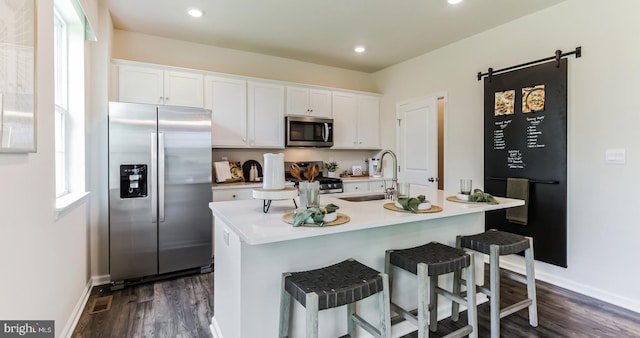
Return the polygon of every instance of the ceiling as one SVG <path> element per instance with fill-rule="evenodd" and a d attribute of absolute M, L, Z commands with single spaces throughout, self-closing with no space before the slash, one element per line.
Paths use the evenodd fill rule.
<path fill-rule="evenodd" d="M 153 35 L 286 58 L 365 72 L 373 72 L 412 58 L 558 3 L 565 0 L 467 0 L 455 5 L 448 4 L 446 0 L 203 0 L 99 0 L 100 4 L 109 9 L 116 29 Z M 193 18 L 187 15 L 187 10 L 195 6 L 206 13 L 200 18 Z M 367 48 L 365 53 L 357 54 L 353 50 L 357 44 Z"/>

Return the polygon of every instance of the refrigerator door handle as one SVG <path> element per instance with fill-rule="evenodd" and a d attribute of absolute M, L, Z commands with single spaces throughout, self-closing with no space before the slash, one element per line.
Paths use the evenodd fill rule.
<path fill-rule="evenodd" d="M 156 223 L 158 221 L 157 217 L 158 213 L 157 211 L 158 201 L 158 193 L 157 184 L 158 180 L 157 155 L 158 154 L 157 149 L 157 133 L 151 133 L 151 165 L 150 163 L 151 171 L 151 178 L 149 182 L 151 193 L 151 209 L 152 223 Z"/>
<path fill-rule="evenodd" d="M 158 162 L 158 190 L 159 222 L 164 222 L 165 218 L 164 194 L 165 188 L 165 152 L 164 133 L 158 133 Z"/>

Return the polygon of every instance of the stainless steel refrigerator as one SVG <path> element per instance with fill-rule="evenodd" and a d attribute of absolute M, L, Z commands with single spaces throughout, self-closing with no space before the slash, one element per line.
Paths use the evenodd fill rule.
<path fill-rule="evenodd" d="M 204 109 L 115 102 L 109 102 L 109 238 L 110 276 L 114 287 L 123 286 L 126 281 L 201 268 L 201 272 L 210 271 L 211 256 L 212 218 L 208 205 L 211 200 L 211 112 Z"/>

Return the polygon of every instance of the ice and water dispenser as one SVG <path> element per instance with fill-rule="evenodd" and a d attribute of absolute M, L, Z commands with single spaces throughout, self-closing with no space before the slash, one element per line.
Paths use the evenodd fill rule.
<path fill-rule="evenodd" d="M 132 165 L 120 165 L 120 198 L 135 198 L 146 197 L 148 192 L 147 185 L 148 172 L 146 164 L 134 164 Z"/>

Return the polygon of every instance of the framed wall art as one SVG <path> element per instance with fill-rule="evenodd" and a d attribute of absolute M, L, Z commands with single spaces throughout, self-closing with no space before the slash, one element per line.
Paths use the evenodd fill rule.
<path fill-rule="evenodd" d="M 35 81 L 36 71 L 35 67 L 36 53 L 36 0 L 0 0 L 0 152 L 19 153 L 25 153 L 36 152 L 36 108 Z"/>

